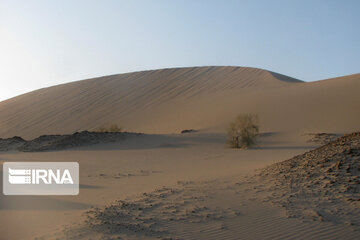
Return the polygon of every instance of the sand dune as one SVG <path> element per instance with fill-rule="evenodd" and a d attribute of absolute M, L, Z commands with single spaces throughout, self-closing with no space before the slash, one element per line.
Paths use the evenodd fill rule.
<path fill-rule="evenodd" d="M 223 128 L 233 116 L 241 112 L 257 112 L 262 120 L 263 129 L 272 131 L 289 130 L 297 130 L 312 131 L 316 129 L 327 131 L 339 130 L 339 121 L 343 131 L 353 130 L 358 127 L 359 112 L 356 108 L 360 102 L 360 74 L 323 81 L 307 83 L 279 74 L 255 68 L 229 67 L 195 67 L 193 68 L 178 68 L 130 73 L 97 78 L 60 85 L 35 91 L 4 101 L 0 103 L 0 137 L 10 137 L 17 135 L 26 138 L 34 138 L 44 134 L 66 134 L 82 130 L 91 130 L 105 124 L 115 123 L 130 131 L 150 133 L 173 133 L 188 128 Z"/>
<path fill-rule="evenodd" d="M 102 77 L 60 85 L 31 92 L 0 103 L 0 137 L 7 137 L 19 135 L 26 138 L 35 137 L 44 134 L 56 134 L 71 133 L 78 130 L 90 130 L 103 124 L 116 123 L 130 131 L 161 132 L 173 132 L 184 126 L 192 126 L 191 121 L 183 124 L 168 122 L 172 114 L 179 115 L 188 119 L 193 117 L 184 115 L 180 112 L 184 109 L 174 109 L 174 107 L 190 107 L 195 99 L 214 100 L 211 95 L 236 90 L 240 92 L 245 89 L 247 91 L 288 86 L 301 81 L 292 78 L 260 69 L 235 67 L 195 67 L 193 68 L 177 68 L 138 72 Z M 207 125 L 197 124 L 196 127 L 208 127 Z"/>

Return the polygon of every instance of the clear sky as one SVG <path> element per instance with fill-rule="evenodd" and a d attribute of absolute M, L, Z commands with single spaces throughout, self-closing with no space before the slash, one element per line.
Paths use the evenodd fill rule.
<path fill-rule="evenodd" d="M 211 1 L 191 0 L 138 1 L 134 0 L 125 1 L 57 0 L 0 0 L 0 101 L 32 90 L 57 84 L 99 76 L 135 71 L 171 67 L 218 65 L 249 66 L 267 69 L 307 81 L 311 81 L 356 73 L 360 73 L 360 1 L 342 0 L 285 0 L 281 1 L 273 0 L 240 0 L 236 1 L 226 0 Z"/>

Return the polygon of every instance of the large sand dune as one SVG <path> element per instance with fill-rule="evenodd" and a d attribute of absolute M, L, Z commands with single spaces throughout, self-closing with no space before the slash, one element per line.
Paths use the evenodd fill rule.
<path fill-rule="evenodd" d="M 178 68 L 139 72 L 109 76 L 85 80 L 42 89 L 18 96 L 0 103 L 0 137 L 9 137 L 17 135 L 27 138 L 37 137 L 42 134 L 56 134 L 71 133 L 78 130 L 90 130 L 108 123 L 116 123 L 131 131 L 139 131 L 157 133 L 164 133 L 175 132 L 185 127 L 202 128 L 220 126 L 228 120 L 229 108 L 234 112 L 239 112 L 250 109 L 257 103 L 249 93 L 277 88 L 283 89 L 282 93 L 286 94 L 284 87 L 300 85 L 301 81 L 279 74 L 255 68 L 229 67 L 195 67 L 193 68 Z M 253 111 L 260 111 L 254 107 Z M 244 104 L 248 109 L 243 109 Z"/>
<path fill-rule="evenodd" d="M 195 67 L 193 68 L 178 68 L 138 72 L 95 78 L 42 89 L 18 96 L 0 103 L 0 137 L 10 137 L 17 135 L 26 138 L 32 138 L 44 134 L 62 134 L 82 130 L 91 130 L 105 124 L 117 123 L 129 131 L 152 133 L 173 133 L 185 128 L 204 128 L 223 127 L 237 114 L 243 112 L 254 112 L 259 114 L 262 121 L 263 129 L 272 131 L 287 130 L 298 130 L 311 131 L 315 128 L 324 131 L 347 131 L 357 128 L 360 113 L 356 108 L 360 102 L 360 74 L 310 83 L 305 83 L 289 77 L 261 69 L 237 67 Z"/>

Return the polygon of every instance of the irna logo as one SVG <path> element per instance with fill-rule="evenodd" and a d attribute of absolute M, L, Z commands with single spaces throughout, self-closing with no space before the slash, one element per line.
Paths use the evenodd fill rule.
<path fill-rule="evenodd" d="M 5 195 L 77 195 L 79 192 L 79 166 L 77 162 L 7 162 L 3 164 L 3 191 Z"/>
<path fill-rule="evenodd" d="M 9 174 L 9 183 L 12 184 L 38 184 L 42 183 L 46 184 L 50 184 L 54 183 L 59 184 L 72 184 L 74 183 L 69 170 L 67 168 L 63 171 L 59 170 L 61 169 L 56 169 L 56 173 L 51 169 L 14 169 L 8 168 Z"/>

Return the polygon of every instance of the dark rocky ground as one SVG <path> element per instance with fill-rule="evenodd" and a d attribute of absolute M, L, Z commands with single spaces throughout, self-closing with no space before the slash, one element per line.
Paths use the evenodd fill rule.
<path fill-rule="evenodd" d="M 316 219 L 323 221 L 331 221 L 337 223 L 343 223 L 360 227 L 360 132 L 346 135 L 316 149 L 294 157 L 290 159 L 270 166 L 260 171 L 258 175 L 260 182 L 265 183 L 260 187 L 266 188 L 269 192 L 268 200 L 279 204 L 288 210 L 289 217 L 298 217 Z"/>
<path fill-rule="evenodd" d="M 82 131 L 67 135 L 43 135 L 39 137 L 29 141 L 25 140 L 20 137 L 15 137 L 4 139 L 0 139 L 0 151 L 5 151 L 16 150 L 26 152 L 30 152 L 45 151 L 66 149 L 76 147 L 95 144 L 100 143 L 104 143 L 113 142 L 125 139 L 128 135 L 138 135 L 138 133 L 116 132 L 96 132 Z"/>
<path fill-rule="evenodd" d="M 312 142 L 314 143 L 323 145 L 335 140 L 340 137 L 344 135 L 341 134 L 331 133 L 308 133 L 310 134 L 305 134 L 311 138 L 306 141 L 308 142 Z"/>

